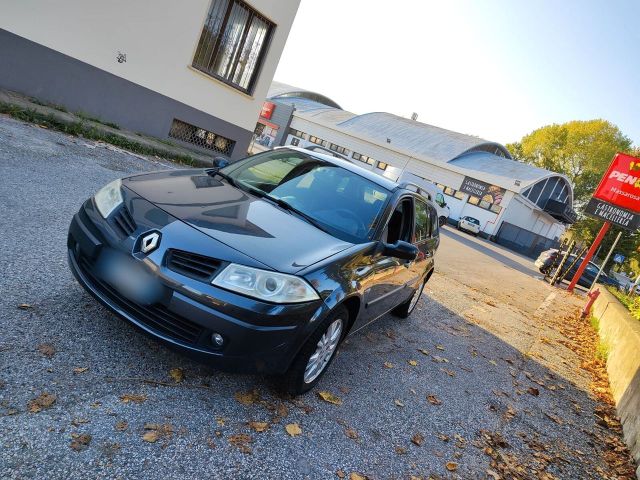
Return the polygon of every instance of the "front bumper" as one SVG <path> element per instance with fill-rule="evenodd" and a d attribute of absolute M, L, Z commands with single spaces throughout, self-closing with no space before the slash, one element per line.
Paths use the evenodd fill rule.
<path fill-rule="evenodd" d="M 108 232 L 109 222 L 98 219 L 88 202 L 73 219 L 69 230 L 68 245 L 68 261 L 75 278 L 88 292 L 113 312 L 164 343 L 221 369 L 246 372 L 284 373 L 320 318 L 327 314 L 328 308 L 322 301 L 293 305 L 272 305 L 217 288 L 207 283 L 194 281 L 168 269 L 164 263 L 167 251 L 161 249 L 144 258 L 127 250 L 142 232 L 133 232 L 129 238 L 118 242 Z M 103 278 L 96 264 L 103 254 L 115 251 L 126 254 L 162 285 L 162 294 L 153 304 L 143 304 L 129 298 Z M 221 348 L 210 339 L 213 332 L 219 333 L 226 340 Z M 159 228 L 164 243 L 170 243 L 170 233 Z"/>

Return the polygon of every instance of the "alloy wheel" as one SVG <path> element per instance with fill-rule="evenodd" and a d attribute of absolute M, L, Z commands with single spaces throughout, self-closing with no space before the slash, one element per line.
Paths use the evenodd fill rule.
<path fill-rule="evenodd" d="M 411 299 L 408 311 L 410 312 L 414 309 L 418 302 L 422 294 L 424 287 L 424 282 L 414 293 Z"/>
<path fill-rule="evenodd" d="M 317 347 L 314 353 L 309 358 L 304 374 L 304 382 L 308 384 L 314 381 L 325 369 L 335 352 L 342 334 L 343 326 L 343 320 L 338 318 L 331 323 L 317 343 Z"/>

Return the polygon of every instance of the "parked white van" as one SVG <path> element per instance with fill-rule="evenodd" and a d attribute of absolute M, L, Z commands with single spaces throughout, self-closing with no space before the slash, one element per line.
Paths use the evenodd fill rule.
<path fill-rule="evenodd" d="M 450 214 L 450 208 L 448 207 L 444 197 L 443 191 L 433 183 L 428 181 L 409 172 L 404 172 L 397 181 L 399 184 L 408 183 L 414 184 L 422 190 L 436 206 L 439 220 L 439 225 L 442 226 L 446 224 Z"/>

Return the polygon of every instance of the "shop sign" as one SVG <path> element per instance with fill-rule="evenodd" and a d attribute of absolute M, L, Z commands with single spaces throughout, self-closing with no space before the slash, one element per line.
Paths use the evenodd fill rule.
<path fill-rule="evenodd" d="M 506 190 L 500 187 L 469 177 L 465 176 L 459 191 L 478 197 L 482 200 L 494 204 L 499 205 L 504 197 Z"/>
<path fill-rule="evenodd" d="M 266 119 L 271 119 L 273 113 L 275 108 L 275 104 L 271 102 L 264 102 L 262 108 L 260 115 L 262 117 Z"/>

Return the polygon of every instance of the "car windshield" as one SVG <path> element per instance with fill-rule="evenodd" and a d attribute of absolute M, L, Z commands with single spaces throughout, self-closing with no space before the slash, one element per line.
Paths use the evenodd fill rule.
<path fill-rule="evenodd" d="M 367 241 L 377 222 L 390 194 L 389 190 L 351 171 L 329 162 L 297 151 L 285 150 L 276 150 L 256 155 L 232 164 L 220 170 L 222 174 L 232 179 L 238 187 L 278 201 L 281 206 L 290 206 L 302 216 L 337 238 L 354 243 L 361 243 Z"/>
<path fill-rule="evenodd" d="M 479 225 L 479 221 L 476 219 L 472 217 L 466 217 L 467 221 L 470 223 L 477 225 Z"/>

